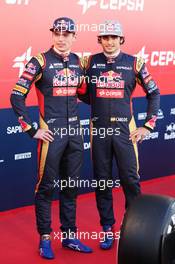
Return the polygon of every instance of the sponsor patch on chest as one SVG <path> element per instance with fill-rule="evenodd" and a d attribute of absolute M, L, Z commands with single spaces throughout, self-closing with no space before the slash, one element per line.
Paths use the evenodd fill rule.
<path fill-rule="evenodd" d="M 66 88 L 62 87 L 64 88 L 53 88 L 53 96 L 75 96 L 77 91 L 77 88 L 75 87 L 64 87 Z"/>
<path fill-rule="evenodd" d="M 102 98 L 123 98 L 124 96 L 124 90 L 110 89 L 97 89 L 96 92 L 96 96 Z"/>

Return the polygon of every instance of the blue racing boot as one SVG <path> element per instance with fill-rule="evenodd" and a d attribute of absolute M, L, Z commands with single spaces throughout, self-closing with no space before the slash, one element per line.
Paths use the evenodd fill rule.
<path fill-rule="evenodd" d="M 82 252 L 85 253 L 92 253 L 92 249 L 89 247 L 85 245 L 79 240 L 75 238 L 65 238 L 64 240 L 63 238 L 62 245 L 62 246 L 73 250 L 76 251 Z"/>
<path fill-rule="evenodd" d="M 110 249 L 111 248 L 112 248 L 114 241 L 114 236 L 112 228 L 112 226 L 108 225 L 104 225 L 103 228 L 103 232 L 105 233 L 104 240 L 103 242 L 100 242 L 100 248 L 106 250 Z"/>
<path fill-rule="evenodd" d="M 54 254 L 51 247 L 51 240 L 50 235 L 42 235 L 40 239 L 39 250 L 40 256 L 46 259 L 54 259 Z"/>

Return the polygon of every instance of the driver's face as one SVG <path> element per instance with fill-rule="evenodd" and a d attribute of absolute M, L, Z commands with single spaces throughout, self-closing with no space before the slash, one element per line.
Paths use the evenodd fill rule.
<path fill-rule="evenodd" d="M 101 44 L 104 51 L 105 52 L 112 55 L 113 54 L 117 52 L 120 48 L 120 38 L 119 36 L 107 35 L 108 36 L 103 36 L 99 39 L 101 39 Z"/>
<path fill-rule="evenodd" d="M 66 52 L 70 50 L 71 50 L 72 45 L 76 38 L 76 35 L 74 33 L 66 31 L 57 31 L 52 33 L 53 44 L 56 49 L 61 52 Z"/>

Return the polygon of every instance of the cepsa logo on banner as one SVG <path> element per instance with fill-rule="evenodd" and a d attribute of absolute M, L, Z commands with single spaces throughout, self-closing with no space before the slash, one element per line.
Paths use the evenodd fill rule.
<path fill-rule="evenodd" d="M 145 63 L 147 63 L 149 62 L 151 66 L 166 66 L 171 65 L 169 64 L 175 65 L 175 52 L 173 51 L 152 51 L 151 54 L 146 53 L 145 49 L 147 48 L 144 45 L 140 51 L 139 51 L 137 55 L 140 55 L 145 61 Z"/>
<path fill-rule="evenodd" d="M 143 11 L 144 9 L 144 0 L 99 0 L 101 1 L 93 0 L 79 0 L 77 3 L 77 4 L 82 6 L 82 14 L 84 14 L 91 8 L 96 6 L 97 7 L 103 10 L 120 10 L 125 9 L 128 11 Z"/>

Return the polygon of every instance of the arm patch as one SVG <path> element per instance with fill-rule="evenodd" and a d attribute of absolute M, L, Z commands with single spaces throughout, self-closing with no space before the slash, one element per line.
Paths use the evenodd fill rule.
<path fill-rule="evenodd" d="M 42 68 L 44 68 L 46 63 L 45 62 L 45 58 L 43 54 L 41 53 L 40 53 L 35 56 L 33 57 L 36 58 Z"/>
<path fill-rule="evenodd" d="M 137 57 L 136 58 L 135 66 L 136 72 L 139 72 L 140 71 L 142 67 L 145 62 L 143 58 L 139 56 Z"/>

